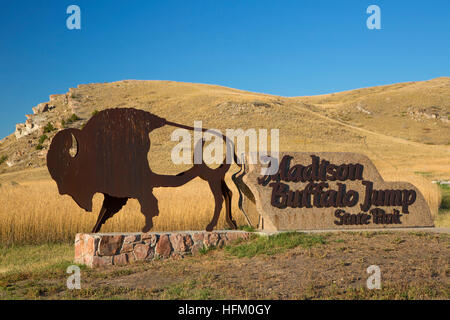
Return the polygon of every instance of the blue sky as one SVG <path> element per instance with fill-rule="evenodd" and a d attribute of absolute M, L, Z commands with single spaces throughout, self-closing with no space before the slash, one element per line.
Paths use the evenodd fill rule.
<path fill-rule="evenodd" d="M 32 113 L 31 108 L 41 102 L 48 101 L 49 94 L 64 93 L 81 83 L 106 82 L 128 79 L 165 80 L 217 84 L 245 90 L 288 96 L 313 95 L 398 82 L 425 80 L 441 76 L 450 76 L 450 0 L 421 1 L 405 0 L 377 1 L 349 0 L 343 1 L 307 0 L 283 1 L 248 0 L 134 1 L 95 0 L 85 1 L 33 1 L 0 1 L 0 137 L 13 133 L 16 123 L 25 121 L 24 113 Z M 66 26 L 67 8 L 71 3 L 81 7 L 81 30 L 68 30 Z M 376 3 L 381 9 L 381 30 L 370 30 L 366 27 L 367 7 Z"/>

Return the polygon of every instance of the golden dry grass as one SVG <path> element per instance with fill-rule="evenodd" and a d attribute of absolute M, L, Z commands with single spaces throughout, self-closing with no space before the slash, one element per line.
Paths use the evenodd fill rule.
<path fill-rule="evenodd" d="M 94 197 L 92 213 L 86 212 L 78 207 L 74 201 L 68 196 L 59 196 L 55 182 L 48 180 L 38 180 L 29 182 L 22 182 L 17 185 L 3 185 L 0 189 L 0 201 L 2 205 L 0 211 L 0 243 L 9 244 L 28 243 L 32 244 L 63 241 L 73 241 L 76 232 L 90 232 L 96 221 L 98 212 L 103 200 L 103 195 L 97 193 Z M 151 231 L 174 230 L 203 230 L 211 219 L 214 208 L 214 201 L 210 190 L 206 182 L 199 180 L 195 180 L 179 188 L 166 188 L 155 189 L 155 194 L 159 201 L 160 215 L 154 219 L 154 227 Z M 138 201 L 131 198 L 125 207 L 102 227 L 102 232 L 136 232 L 141 230 L 144 225 L 144 217 L 140 212 L 140 207 Z M 239 225 L 244 224 L 244 219 L 238 210 L 234 210 L 236 219 Z M 227 227 L 222 209 L 222 213 L 217 228 L 222 229 Z"/>
<path fill-rule="evenodd" d="M 14 185 L 3 182 L 0 191 L 0 243 L 8 245 L 26 243 L 33 244 L 64 241 L 71 242 L 77 232 L 90 232 L 96 220 L 103 198 L 102 194 L 95 194 L 93 212 L 89 213 L 79 208 L 69 196 L 60 196 L 57 190 L 56 183 L 48 179 L 39 179 L 45 174 L 39 171 L 34 180 L 32 173 L 29 180 L 22 181 Z M 200 180 L 195 180 L 179 188 L 160 188 L 155 190 L 155 194 L 159 201 L 160 215 L 154 219 L 154 226 L 153 231 L 174 230 L 203 230 L 212 217 L 214 200 L 207 183 Z M 103 226 L 102 232 L 133 232 L 140 231 L 144 224 L 144 218 L 140 211 L 139 203 L 132 198 L 124 208 Z M 383 173 L 386 180 L 393 181 L 409 181 L 419 188 L 432 209 L 433 217 L 437 218 L 437 211 L 440 201 L 439 188 L 423 177 L 399 171 L 387 171 Z M 233 206 L 234 217 L 240 226 L 246 224 L 243 216 L 237 208 L 235 195 Z M 223 211 L 216 229 L 222 229 L 226 227 Z M 235 187 L 228 180 L 228 183 L 236 195 Z M 250 220 L 257 222 L 257 217 L 251 216 Z"/>

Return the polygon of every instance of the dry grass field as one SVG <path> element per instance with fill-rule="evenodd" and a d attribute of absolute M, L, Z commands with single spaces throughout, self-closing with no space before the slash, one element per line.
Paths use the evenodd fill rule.
<path fill-rule="evenodd" d="M 29 182 L 25 181 L 12 185 L 3 185 L 0 189 L 0 200 L 2 204 L 0 211 L 0 244 L 36 244 L 60 242 L 72 242 L 77 232 L 90 232 L 96 221 L 103 199 L 103 194 L 95 194 L 93 204 L 93 212 L 89 213 L 78 207 L 74 201 L 68 196 L 59 196 L 56 184 L 50 180 L 38 180 Z M 214 201 L 210 190 L 207 184 L 200 180 L 195 180 L 184 186 L 179 188 L 156 189 L 155 194 L 159 201 L 160 215 L 154 219 L 154 226 L 153 231 L 174 230 L 203 230 L 211 219 L 214 208 Z M 144 217 L 141 213 L 139 203 L 131 198 L 125 207 L 102 227 L 102 232 L 136 232 L 141 230 L 144 225 Z M 223 214 L 216 228 L 223 229 L 227 227 Z M 240 225 L 244 224 L 244 218 L 235 210 L 237 221 Z"/>
<path fill-rule="evenodd" d="M 44 179 L 47 174 L 45 169 L 28 170 L 27 180 L 22 174 L 13 174 L 14 180 L 7 182 L 1 179 L 0 196 L 0 243 L 8 245 L 17 244 L 39 244 L 61 242 L 72 242 L 77 232 L 90 232 L 97 219 L 97 215 L 103 200 L 103 195 L 97 193 L 94 198 L 93 213 L 86 212 L 78 207 L 68 195 L 60 196 L 57 190 L 56 183 L 48 178 Z M 154 231 L 172 230 L 203 230 L 212 217 L 213 207 L 213 197 L 206 182 L 199 180 L 195 180 L 179 188 L 162 188 L 156 189 L 155 194 L 159 200 L 160 215 L 154 219 Z M 139 203 L 132 198 L 124 208 L 103 226 L 102 232 L 133 231 L 140 231 L 144 224 L 144 218 L 140 211 Z M 398 172 L 393 172 L 385 176 L 389 180 L 405 180 L 411 182 L 420 189 L 432 210 L 434 219 L 438 218 L 438 207 L 441 200 L 441 196 L 438 186 L 430 183 L 427 179 L 422 176 Z M 239 225 L 245 225 L 245 219 L 237 207 L 237 197 L 235 195 L 233 205 L 234 216 Z M 227 228 L 222 210 L 222 212 L 217 229 Z M 438 220 L 440 226 L 449 226 L 450 215 L 446 215 L 445 219 Z M 230 180 L 231 189 L 237 194 Z M 253 221 L 258 221 L 256 217 L 249 217 Z"/>

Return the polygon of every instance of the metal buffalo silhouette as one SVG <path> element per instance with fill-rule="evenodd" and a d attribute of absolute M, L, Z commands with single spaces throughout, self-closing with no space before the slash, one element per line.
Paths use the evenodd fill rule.
<path fill-rule="evenodd" d="M 195 128 L 168 121 L 148 112 L 131 108 L 104 109 L 92 117 L 81 130 L 72 128 L 62 130 L 56 134 L 51 143 L 47 156 L 47 166 L 51 176 L 57 183 L 59 194 L 69 194 L 79 206 L 87 211 L 92 211 L 92 198 L 96 192 L 104 193 L 104 200 L 96 223 L 92 232 L 98 232 L 103 224 L 123 207 L 130 197 L 138 200 L 145 218 L 145 225 L 142 231 L 147 232 L 153 227 L 152 218 L 158 215 L 158 202 L 153 193 L 154 187 L 175 187 L 180 186 L 198 177 L 208 182 L 215 200 L 215 209 L 211 222 L 205 227 L 208 232 L 216 226 L 224 200 L 226 208 L 226 220 L 231 228 L 236 229 L 236 223 L 232 218 L 231 205 L 232 193 L 223 179 L 232 164 L 224 163 L 214 169 L 209 168 L 203 161 L 189 169 L 176 175 L 162 175 L 152 172 L 147 159 L 150 146 L 149 133 L 154 129 L 169 125 L 190 130 Z M 240 171 L 233 174 L 233 180 L 238 188 L 239 196 L 239 206 L 242 210 L 242 197 L 236 176 Z M 77 148 L 75 155 L 70 154 L 74 138 Z M 228 151 L 230 140 L 223 136 Z M 203 143 L 197 144 L 194 148 L 203 148 Z M 238 163 L 233 147 L 234 161 Z"/>

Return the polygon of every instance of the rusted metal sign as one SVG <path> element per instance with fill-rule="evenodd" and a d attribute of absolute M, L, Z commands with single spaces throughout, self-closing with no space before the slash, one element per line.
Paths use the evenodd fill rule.
<path fill-rule="evenodd" d="M 224 200 L 226 208 L 226 220 L 231 228 L 236 229 L 236 223 L 232 218 L 231 205 L 232 193 L 223 179 L 231 164 L 225 162 L 215 169 L 209 168 L 203 161 L 189 169 L 176 175 L 162 175 L 154 173 L 149 166 L 147 157 L 150 147 L 149 133 L 154 129 L 169 125 L 190 130 L 196 130 L 192 127 L 171 122 L 145 111 L 131 108 L 117 108 L 102 111 L 92 117 L 81 130 L 72 128 L 63 130 L 57 133 L 51 143 L 47 156 L 47 166 L 52 178 L 56 181 L 59 193 L 70 195 L 79 206 L 87 211 L 92 211 L 92 198 L 96 192 L 104 193 L 104 201 L 97 220 L 92 232 L 97 233 L 103 224 L 123 207 L 130 197 L 138 200 L 145 218 L 145 225 L 142 231 L 147 232 L 153 227 L 152 218 L 158 215 L 158 201 L 152 192 L 154 187 L 175 187 L 183 185 L 197 177 L 207 181 L 215 198 L 215 209 L 211 222 L 205 227 L 208 232 L 216 226 Z M 221 135 L 227 145 L 232 151 L 236 163 L 238 163 L 232 142 L 224 136 Z M 77 147 L 76 155 L 69 153 L 75 138 Z M 237 187 L 241 181 L 236 172 L 232 177 Z M 240 207 L 242 202 L 241 193 L 238 186 Z M 204 144 L 198 143 L 194 148 L 202 148 Z"/>

